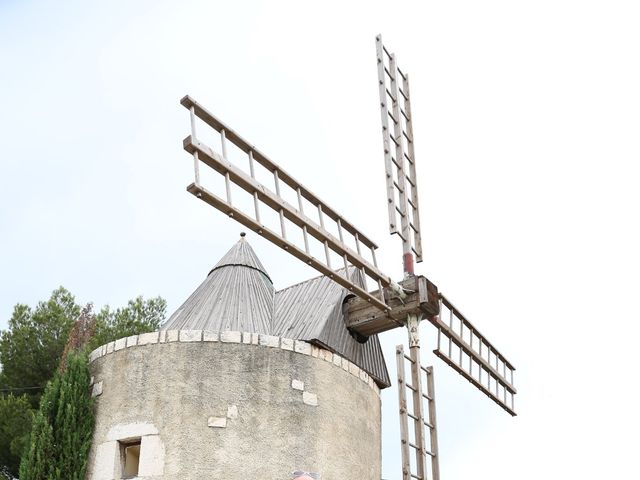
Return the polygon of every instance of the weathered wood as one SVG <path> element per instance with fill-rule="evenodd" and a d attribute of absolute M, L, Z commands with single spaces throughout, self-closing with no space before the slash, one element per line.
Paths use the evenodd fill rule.
<path fill-rule="evenodd" d="M 231 142 L 247 154 L 251 153 L 253 159 L 265 168 L 270 172 L 278 170 L 280 180 L 295 190 L 299 187 L 302 197 L 315 206 L 322 204 L 323 212 L 334 221 L 340 219 L 342 227 L 351 234 L 358 236 L 359 241 L 371 248 L 377 248 L 376 244 L 336 211 L 330 207 L 316 195 L 305 187 L 292 176 L 272 161 L 264 154 L 233 130 L 191 97 L 187 95 L 181 99 L 180 103 L 189 110 L 193 108 L 195 115 L 218 132 L 225 130 L 226 139 Z"/>
<path fill-rule="evenodd" d="M 422 367 L 426 374 L 427 384 L 428 415 L 429 419 L 428 424 L 430 435 L 430 447 L 432 455 L 431 463 L 432 469 L 432 480 L 440 480 L 439 471 L 439 453 L 437 435 L 437 422 L 436 417 L 435 394 L 433 371 L 433 367 L 429 366 L 427 367 Z"/>
<path fill-rule="evenodd" d="M 320 225 L 318 225 L 282 198 L 273 192 L 199 141 L 189 136 L 183 140 L 183 148 L 191 153 L 197 152 L 201 161 L 250 194 L 256 195 L 262 203 L 280 214 L 282 227 L 286 218 L 324 244 L 327 255 L 327 261 L 319 271 L 331 277 L 339 275 L 328 264 L 328 248 L 342 257 L 346 256 L 349 262 L 357 268 L 363 270 L 369 277 L 381 282 L 383 286 L 388 286 L 393 282 L 375 266 L 332 235 Z M 350 281 L 348 285 L 341 284 L 378 308 L 386 311 L 386 305 L 370 295 L 357 285 Z M 237 210 L 228 201 L 222 203 L 209 201 L 208 203 L 217 208 L 226 214 L 230 214 L 232 210 Z M 292 245 L 302 252 L 282 235 L 276 235 L 272 241 L 287 251 Z M 267 228 L 252 219 L 250 227 L 266 238 Z M 304 251 L 301 259 L 313 267 L 319 262 Z M 326 214 L 327 207 L 323 204 L 318 204 L 319 212 Z M 278 169 L 278 178 L 283 181 L 283 172 Z M 204 188 L 196 186 L 204 192 Z M 302 192 L 302 186 L 297 186 Z"/>
<path fill-rule="evenodd" d="M 404 325 L 407 316 L 411 314 L 421 317 L 437 315 L 439 306 L 437 287 L 425 277 L 421 276 L 407 278 L 399 284 L 409 293 L 405 299 L 401 299 L 389 288 L 383 288 L 385 302 L 390 309 L 388 313 L 379 310 L 369 303 L 358 298 L 353 298 L 348 301 L 346 309 L 347 313 L 345 323 L 348 328 L 364 336 L 368 336 L 386 331 Z M 379 297 L 379 292 L 371 292 L 371 295 Z"/>
<path fill-rule="evenodd" d="M 342 275 L 338 272 L 333 271 L 321 262 L 307 254 L 306 252 L 263 225 L 261 225 L 248 215 L 236 208 L 230 205 L 224 200 L 200 186 L 193 183 L 187 187 L 187 191 L 214 207 L 230 216 L 240 223 L 255 231 L 262 236 L 273 243 L 311 266 L 345 288 L 364 298 L 369 298 L 372 304 L 381 309 L 387 308 L 385 304 L 354 283 L 348 278 Z"/>
<path fill-rule="evenodd" d="M 397 380 L 398 384 L 399 406 L 400 429 L 401 439 L 402 469 L 402 480 L 411 480 L 410 451 L 409 447 L 408 424 L 408 418 L 406 394 L 405 385 L 406 387 L 404 358 L 405 358 L 403 346 L 399 344 L 396 349 Z"/>
<path fill-rule="evenodd" d="M 471 383 L 512 416 L 516 416 L 517 415 L 514 409 L 505 401 L 497 396 L 490 390 L 457 364 L 439 350 L 435 350 L 432 352 Z M 513 397 L 514 393 L 508 392 L 511 399 L 511 403 L 513 404 Z"/>
<path fill-rule="evenodd" d="M 426 479 L 425 474 L 427 470 L 426 461 L 425 433 L 424 430 L 425 422 L 424 418 L 422 396 L 423 398 L 422 387 L 420 356 L 420 349 L 419 345 L 410 345 L 411 374 L 413 390 L 413 399 L 412 403 L 413 407 L 414 425 L 414 436 L 416 447 L 416 475 L 423 479 Z"/>

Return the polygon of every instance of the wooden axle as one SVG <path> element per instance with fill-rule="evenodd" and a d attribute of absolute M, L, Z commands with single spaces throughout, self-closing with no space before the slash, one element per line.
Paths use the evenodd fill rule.
<path fill-rule="evenodd" d="M 434 316 L 439 313 L 438 288 L 424 276 L 412 276 L 399 283 L 408 294 L 403 300 L 389 287 L 383 289 L 385 303 L 390 307 L 390 311 L 386 313 L 370 303 L 358 297 L 352 298 L 347 301 L 345 310 L 346 314 L 345 323 L 348 329 L 364 336 L 368 336 L 386 331 L 400 326 L 404 326 L 407 316 L 411 314 L 417 315 L 421 318 Z M 371 295 L 379 296 L 375 292 Z"/>

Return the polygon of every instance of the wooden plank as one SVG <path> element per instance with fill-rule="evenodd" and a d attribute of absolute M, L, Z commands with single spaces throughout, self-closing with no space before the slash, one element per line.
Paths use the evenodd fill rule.
<path fill-rule="evenodd" d="M 187 191 L 231 217 L 235 220 L 256 232 L 279 247 L 308 264 L 323 274 L 327 276 L 345 288 L 381 309 L 387 309 L 386 305 L 353 282 L 339 273 L 332 270 L 289 241 L 285 240 L 278 234 L 258 223 L 252 218 L 233 206 L 229 205 L 226 201 L 192 182 L 187 188 Z"/>
<path fill-rule="evenodd" d="M 347 300 L 345 324 L 348 328 L 366 336 L 380 333 L 405 324 L 405 320 L 410 313 L 420 317 L 437 315 L 439 306 L 437 287 L 424 276 L 410 277 L 399 284 L 410 292 L 406 298 L 401 300 L 388 288 L 384 289 L 385 302 L 389 308 L 389 312 L 382 312 L 378 309 L 356 298 Z M 372 295 L 377 296 L 377 292 L 371 292 Z"/>
<path fill-rule="evenodd" d="M 510 370 L 515 371 L 515 368 L 498 350 L 467 318 L 443 295 L 439 293 L 440 299 L 445 306 L 459 319 L 469 328 L 473 330 L 476 335 L 483 340 L 484 344 L 492 350 L 496 354 L 497 354 Z"/>
<path fill-rule="evenodd" d="M 379 88 L 383 142 L 385 173 L 385 179 L 386 183 L 389 229 L 390 234 L 394 234 L 398 232 L 397 224 L 394 181 L 390 141 L 390 132 L 388 122 L 387 91 L 386 86 L 385 56 L 384 47 L 381 39 L 381 35 L 377 35 L 376 42 Z"/>
<path fill-rule="evenodd" d="M 426 455 L 424 425 L 424 419 L 422 397 L 422 386 L 420 360 L 420 348 L 418 345 L 410 346 L 411 370 L 411 374 L 413 390 L 413 416 L 418 419 L 414 424 L 414 436 L 416 444 L 416 456 L 417 474 L 420 478 L 425 479 L 426 467 Z"/>
<path fill-rule="evenodd" d="M 207 146 L 188 136 L 183 142 L 185 150 L 191 153 L 198 152 L 200 160 L 222 175 L 227 175 L 238 186 L 251 194 L 257 193 L 259 200 L 277 212 L 281 211 L 285 217 L 300 228 L 306 227 L 307 233 L 324 243 L 341 257 L 346 255 L 350 263 L 358 268 L 364 269 L 365 273 L 375 280 L 380 280 L 385 287 L 391 285 L 391 279 L 369 262 L 337 239 L 276 194 L 213 151 Z M 377 301 L 375 305 L 384 305 Z M 280 171 L 280 177 L 282 181 L 282 172 Z M 323 207 L 322 211 L 326 214 Z"/>
<path fill-rule="evenodd" d="M 435 392 L 433 372 L 433 367 L 430 366 L 425 368 L 427 383 L 428 414 L 429 420 L 427 425 L 430 431 L 430 449 L 433 454 L 431 459 L 432 475 L 432 480 L 439 480 L 439 454 L 437 434 L 436 406 L 435 403 Z"/>
<path fill-rule="evenodd" d="M 409 443 L 408 432 L 407 403 L 406 397 L 405 382 L 404 350 L 403 345 L 397 345 L 396 350 L 397 376 L 399 403 L 400 432 L 401 442 L 402 470 L 402 480 L 410 480 L 411 476 Z"/>
<path fill-rule="evenodd" d="M 348 221 L 335 210 L 330 207 L 317 196 L 300 183 L 291 175 L 269 159 L 268 157 L 252 145 L 191 97 L 187 95 L 181 99 L 180 103 L 189 110 L 193 107 L 195 115 L 207 124 L 219 132 L 224 129 L 226 138 L 247 154 L 251 152 L 254 160 L 256 161 L 272 173 L 277 169 L 281 180 L 295 191 L 299 188 L 302 196 L 315 206 L 322 205 L 323 211 L 326 215 L 334 221 L 340 220 L 342 227 L 352 235 L 357 235 L 361 242 L 371 248 L 377 249 L 377 245 L 369 238 L 355 227 L 352 223 Z"/>
<path fill-rule="evenodd" d="M 412 120 L 410 101 L 409 84 L 409 75 L 403 75 L 403 85 L 404 109 L 406 121 L 406 130 L 407 146 L 409 161 L 409 179 L 412 185 L 410 203 L 413 210 L 412 218 L 414 230 L 414 244 L 417 262 L 423 262 L 421 238 L 422 234 L 420 223 L 419 204 L 417 185 L 417 177 Z"/>
<path fill-rule="evenodd" d="M 512 416 L 517 416 L 516 412 L 501 399 L 492 392 L 448 357 L 437 349 L 432 352 L 470 382 Z M 513 393 L 511 393 L 512 397 Z"/>
<path fill-rule="evenodd" d="M 394 121 L 395 153 L 395 157 L 397 168 L 397 189 L 399 193 L 399 204 L 401 220 L 401 235 L 404 255 L 411 254 L 411 243 L 408 212 L 408 198 L 406 188 L 405 158 L 402 138 L 402 127 L 400 119 L 400 106 L 398 97 L 397 70 L 395 54 L 391 55 L 389 70 L 392 74 L 390 86 L 392 97 L 392 104 L 393 114 L 396 120 Z M 414 273 L 411 269 L 410 273 Z"/>

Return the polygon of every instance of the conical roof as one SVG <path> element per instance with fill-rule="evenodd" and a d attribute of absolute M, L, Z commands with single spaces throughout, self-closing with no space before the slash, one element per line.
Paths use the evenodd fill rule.
<path fill-rule="evenodd" d="M 365 343 L 358 342 L 346 329 L 342 304 L 351 293 L 324 275 L 275 292 L 272 282 L 264 267 L 242 234 L 241 239 L 229 250 L 213 268 L 203 282 L 160 329 L 167 330 L 241 331 L 273 335 L 306 341 L 345 357 L 367 372 L 382 389 L 391 385 L 378 336 L 373 334 Z M 365 286 L 360 273 L 352 267 L 348 273 L 352 281 Z"/>
<path fill-rule="evenodd" d="M 265 269 L 250 245 L 246 240 L 244 234 L 241 234 L 241 238 L 218 262 L 209 273 L 210 274 L 220 268 L 228 266 L 242 266 L 254 269 L 260 272 L 272 283 L 270 278 Z"/>
<path fill-rule="evenodd" d="M 162 327 L 163 330 L 177 330 L 240 331 L 270 334 L 274 308 L 274 289 L 270 278 L 252 248 L 242 235 L 241 239 L 230 249 L 214 267 L 202 283 Z"/>

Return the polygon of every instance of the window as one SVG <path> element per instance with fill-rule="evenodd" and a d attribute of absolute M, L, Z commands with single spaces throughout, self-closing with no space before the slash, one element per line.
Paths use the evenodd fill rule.
<path fill-rule="evenodd" d="M 119 478 L 126 479 L 133 478 L 138 476 L 140 449 L 141 443 L 140 438 L 124 441 L 120 441 L 121 471 L 121 477 Z"/>

